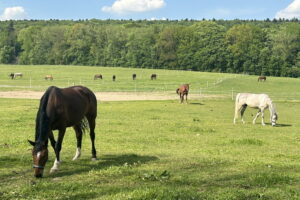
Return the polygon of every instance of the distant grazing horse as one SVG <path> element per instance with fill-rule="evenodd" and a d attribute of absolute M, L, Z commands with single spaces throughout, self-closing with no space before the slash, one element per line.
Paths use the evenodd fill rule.
<path fill-rule="evenodd" d="M 184 100 L 184 96 L 186 96 L 186 104 L 187 102 L 187 98 L 189 90 L 189 84 L 185 84 L 181 85 L 178 89 L 177 87 L 176 93 L 180 96 L 180 98 L 182 104 Z"/>
<path fill-rule="evenodd" d="M 151 76 L 151 80 L 156 80 L 157 76 L 156 74 L 152 74 Z"/>
<path fill-rule="evenodd" d="M 235 108 L 234 125 L 236 122 L 237 117 L 238 119 L 239 112 L 241 115 L 241 119 L 244 124 L 243 116 L 245 109 L 246 111 L 247 106 L 258 109 L 258 112 L 253 120 L 253 124 L 255 124 L 257 118 L 260 114 L 261 112 L 262 122 L 263 127 L 265 125 L 264 120 L 264 110 L 268 108 L 269 108 L 270 114 L 270 119 L 272 126 L 276 126 L 276 120 L 278 120 L 278 114 L 277 114 L 275 106 L 272 101 L 267 94 L 260 94 L 242 93 L 238 93 L 236 97 Z"/>
<path fill-rule="evenodd" d="M 12 73 L 9 75 L 11 78 L 12 79 L 16 79 L 18 77 L 22 78 L 23 76 L 23 74 L 21 73 Z"/>
<path fill-rule="evenodd" d="M 114 81 L 116 80 L 116 76 L 114 74 L 112 77 L 113 82 Z"/>
<path fill-rule="evenodd" d="M 45 80 L 51 80 L 52 81 L 53 80 L 53 76 L 51 75 L 46 75 L 45 78 Z"/>
<path fill-rule="evenodd" d="M 258 78 L 258 82 L 261 81 L 266 81 L 266 76 L 259 76 Z"/>
<path fill-rule="evenodd" d="M 132 77 L 133 80 L 136 80 L 136 74 L 133 74 Z"/>
<path fill-rule="evenodd" d="M 81 154 L 82 133 L 88 126 L 90 130 L 90 136 L 92 144 L 92 160 L 96 160 L 96 151 L 94 143 L 95 137 L 95 120 L 97 116 L 97 101 L 93 92 L 87 88 L 82 86 L 77 86 L 61 89 L 54 86 L 50 86 L 41 98 L 38 112 L 36 117 L 35 136 L 35 142 L 27 140 L 33 147 L 32 153 L 34 173 L 35 177 L 42 177 L 43 173 L 43 170 L 48 159 L 48 139 L 50 140 L 51 144 L 55 151 L 56 159 L 53 166 L 50 171 L 50 173 L 58 170 L 60 163 L 60 152 L 66 128 L 73 126 L 76 133 L 77 143 L 77 149 L 73 161 L 79 158 Z M 52 130 L 59 130 L 57 142 L 55 141 Z"/>
<path fill-rule="evenodd" d="M 102 79 L 102 75 L 101 74 L 97 74 L 95 75 L 94 76 L 94 80 L 98 79 Z"/>

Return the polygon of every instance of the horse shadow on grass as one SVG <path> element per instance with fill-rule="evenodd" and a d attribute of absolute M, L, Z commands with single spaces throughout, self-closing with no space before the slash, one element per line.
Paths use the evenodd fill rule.
<path fill-rule="evenodd" d="M 74 161 L 62 162 L 61 171 L 58 172 L 52 175 L 52 173 L 50 176 L 58 177 L 69 176 L 74 174 L 78 174 L 87 172 L 91 170 L 92 169 L 97 170 L 101 170 L 114 166 L 136 165 L 138 165 L 146 163 L 153 161 L 158 160 L 158 157 L 152 156 L 142 156 L 134 154 L 123 154 L 119 155 L 106 155 L 102 156 L 96 161 L 91 161 L 88 159 L 80 159 L 76 161 Z M 70 165 L 70 167 L 73 167 L 77 169 L 72 169 L 68 170 L 66 165 Z"/>
<path fill-rule="evenodd" d="M 205 105 L 205 104 L 198 102 L 192 102 L 188 104 L 195 105 Z"/>
<path fill-rule="evenodd" d="M 290 127 L 293 125 L 289 124 L 278 124 L 278 123 L 274 126 L 277 127 Z M 270 125 L 271 127 L 271 123 L 266 123 L 266 125 Z"/>

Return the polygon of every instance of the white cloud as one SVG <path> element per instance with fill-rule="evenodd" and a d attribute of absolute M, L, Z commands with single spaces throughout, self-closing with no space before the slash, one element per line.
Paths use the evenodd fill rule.
<path fill-rule="evenodd" d="M 122 14 L 137 12 L 144 12 L 159 9 L 165 6 L 167 4 L 163 1 L 165 0 L 116 0 L 113 4 L 112 6 L 106 6 L 102 7 L 102 11 L 107 12 L 113 13 Z"/>
<path fill-rule="evenodd" d="M 159 19 L 160 18 L 153 17 L 149 19 L 151 20 L 149 21 L 153 21 L 162 20 L 164 21 L 168 19 L 164 17 L 163 17 Z"/>
<path fill-rule="evenodd" d="M 288 6 L 288 7 L 278 12 L 277 11 L 276 18 L 286 18 L 284 19 L 299 18 L 300 16 L 300 0 L 295 0 L 289 5 Z"/>
<path fill-rule="evenodd" d="M 0 20 L 19 20 L 27 18 L 27 15 L 24 8 L 19 6 L 17 7 L 11 7 L 5 8 L 5 9 L 2 15 L 0 16 Z"/>

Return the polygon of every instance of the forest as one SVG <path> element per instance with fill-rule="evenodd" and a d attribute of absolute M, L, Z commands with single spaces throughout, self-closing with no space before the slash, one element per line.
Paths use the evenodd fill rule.
<path fill-rule="evenodd" d="M 77 65 L 123 67 L 183 70 L 248 74 L 272 76 L 300 77 L 300 25 L 297 19 L 287 20 L 282 19 L 250 20 L 218 20 L 212 19 L 192 20 L 188 19 L 182 20 L 106 20 L 91 19 L 87 20 L 34 20 L 0 21 L 0 63 L 5 64 L 40 65 Z"/>

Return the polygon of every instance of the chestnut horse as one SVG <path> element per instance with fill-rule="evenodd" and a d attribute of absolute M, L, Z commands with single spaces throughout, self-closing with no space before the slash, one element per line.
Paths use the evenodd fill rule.
<path fill-rule="evenodd" d="M 61 89 L 54 86 L 50 86 L 41 98 L 38 112 L 36 117 L 35 136 L 35 142 L 27 140 L 33 147 L 32 153 L 34 173 L 35 177 L 42 177 L 44 168 L 48 159 L 48 141 L 49 139 L 55 152 L 56 158 L 53 166 L 50 171 L 50 173 L 58 170 L 60 163 L 60 152 L 65 132 L 67 127 L 73 127 L 76 133 L 77 143 L 77 149 L 73 160 L 79 159 L 81 152 L 82 134 L 88 126 L 90 130 L 90 136 L 92 144 L 92 159 L 96 161 L 96 151 L 94 143 L 95 137 L 95 120 L 97 116 L 97 101 L 93 92 L 87 88 L 82 86 L 75 86 Z M 56 142 L 52 130 L 58 130 L 58 137 Z"/>
<path fill-rule="evenodd" d="M 261 81 L 266 81 L 266 76 L 259 76 L 258 78 L 258 82 Z"/>
<path fill-rule="evenodd" d="M 176 93 L 180 96 L 180 98 L 182 104 L 184 100 L 184 96 L 186 96 L 186 104 L 187 102 L 187 98 L 189 90 L 189 84 L 185 84 L 181 85 L 178 89 L 177 87 Z"/>
<path fill-rule="evenodd" d="M 52 81 L 53 80 L 53 76 L 51 75 L 46 75 L 45 78 L 45 80 L 51 80 Z"/>

